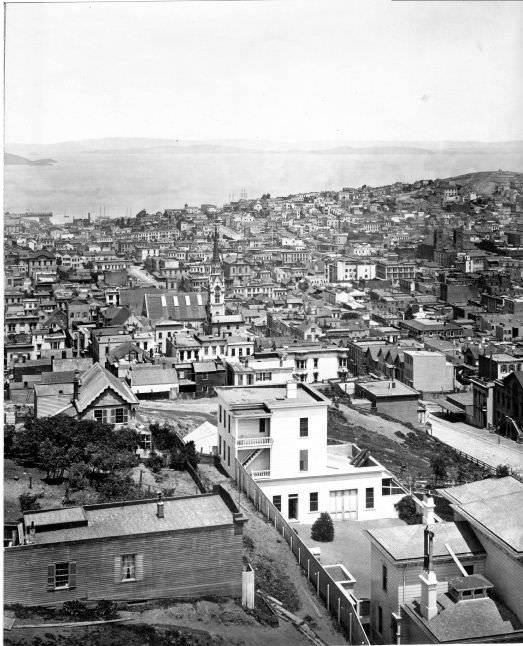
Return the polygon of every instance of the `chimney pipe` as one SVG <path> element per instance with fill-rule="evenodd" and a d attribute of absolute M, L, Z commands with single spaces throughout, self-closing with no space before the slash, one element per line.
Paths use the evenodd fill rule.
<path fill-rule="evenodd" d="M 79 397 L 79 371 L 78 368 L 75 372 L 73 382 L 73 401 L 77 401 Z"/>
<path fill-rule="evenodd" d="M 297 383 L 294 381 L 289 381 L 288 383 L 287 381 L 287 386 L 286 391 L 287 399 L 296 399 L 297 395 Z"/>
<path fill-rule="evenodd" d="M 423 515 L 423 523 L 428 525 L 430 524 L 434 524 L 435 520 L 434 515 L 435 505 L 433 497 L 429 494 L 424 496 Z"/>
<path fill-rule="evenodd" d="M 164 504 L 162 498 L 162 493 L 158 491 L 157 511 L 157 517 L 161 519 L 162 518 L 164 518 Z"/>
<path fill-rule="evenodd" d="M 424 571 L 419 577 L 421 584 L 421 595 L 420 608 L 422 616 L 429 622 L 438 615 L 437 604 L 437 585 L 438 583 L 436 575 L 433 569 L 432 557 L 433 551 L 433 544 L 434 532 L 430 531 L 427 524 L 424 533 Z"/>

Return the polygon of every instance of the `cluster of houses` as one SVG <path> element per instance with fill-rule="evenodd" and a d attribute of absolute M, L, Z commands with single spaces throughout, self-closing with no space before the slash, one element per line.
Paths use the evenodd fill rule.
<path fill-rule="evenodd" d="M 118 428 L 134 426 L 143 400 L 215 397 L 217 412 L 214 439 L 205 441 L 232 480 L 245 470 L 288 523 L 312 523 L 323 510 L 340 522 L 396 518 L 395 504 L 408 492 L 370 453 L 353 444 L 327 445 L 327 392 L 343 392 L 357 404 L 420 428 L 434 406 L 450 418 L 523 442 L 523 187 L 510 177 L 486 195 L 450 181 L 433 181 L 245 200 L 223 206 L 205 205 L 111 220 L 82 217 L 60 225 L 47 213 L 5 214 L 4 422 L 19 425 L 25 418 L 61 415 L 107 422 Z M 5 557 L 7 602 L 52 605 L 70 599 L 133 599 L 241 593 L 241 533 L 245 518 L 223 489 L 207 495 L 27 512 L 7 542 Z M 453 523 L 436 522 L 430 500 L 422 503 L 425 524 L 371 530 L 371 590 L 368 634 L 380 643 L 434 643 L 519 635 L 523 614 L 517 580 L 522 581 L 520 499 L 523 485 L 511 477 L 442 490 L 456 513 Z M 151 445 L 145 429 L 142 449 Z"/>

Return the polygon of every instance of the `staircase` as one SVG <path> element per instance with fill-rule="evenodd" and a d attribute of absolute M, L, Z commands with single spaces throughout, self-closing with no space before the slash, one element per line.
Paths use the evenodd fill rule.
<path fill-rule="evenodd" d="M 263 449 L 260 448 L 255 450 L 248 454 L 248 455 L 242 462 L 242 466 L 245 468 L 260 454 Z"/>
<path fill-rule="evenodd" d="M 523 431 L 522 429 L 516 421 L 512 418 L 508 416 L 505 417 L 505 418 L 515 433 L 515 439 L 517 443 L 523 443 Z"/>

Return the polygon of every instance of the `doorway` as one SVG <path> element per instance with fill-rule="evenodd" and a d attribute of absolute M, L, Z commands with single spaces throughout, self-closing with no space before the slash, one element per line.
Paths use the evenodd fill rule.
<path fill-rule="evenodd" d="M 288 499 L 288 516 L 289 520 L 298 520 L 298 494 L 289 494 Z"/>
<path fill-rule="evenodd" d="M 357 489 L 352 489 L 348 490 L 340 490 L 330 491 L 330 514 L 333 519 L 340 520 L 357 520 L 358 516 L 358 502 Z"/>

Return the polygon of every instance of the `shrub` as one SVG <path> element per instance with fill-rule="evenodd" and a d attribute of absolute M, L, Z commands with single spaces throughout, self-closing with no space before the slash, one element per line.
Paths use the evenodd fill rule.
<path fill-rule="evenodd" d="M 113 601 L 105 600 L 100 600 L 97 604 L 95 609 L 96 615 L 102 619 L 106 620 L 113 619 L 117 617 L 117 603 Z"/>
<path fill-rule="evenodd" d="M 37 500 L 38 496 L 37 494 L 24 493 L 19 496 L 19 502 L 22 512 L 33 510 L 37 510 L 41 508 L 41 507 Z"/>
<path fill-rule="evenodd" d="M 311 528 L 311 538 L 316 541 L 325 542 L 330 542 L 334 540 L 334 526 L 330 515 L 326 512 L 322 512 Z"/>
<path fill-rule="evenodd" d="M 418 510 L 413 498 L 409 495 L 402 498 L 399 502 L 395 504 L 395 509 L 398 513 L 398 517 L 409 525 L 418 524 L 422 523 L 422 514 L 418 512 Z"/>
<path fill-rule="evenodd" d="M 510 474 L 510 469 L 508 465 L 499 464 L 496 468 L 496 477 L 502 477 L 509 476 Z"/>
<path fill-rule="evenodd" d="M 155 473 L 159 473 L 164 465 L 164 458 L 159 454 L 155 452 L 151 452 L 150 456 L 146 461 L 147 466 Z"/>
<path fill-rule="evenodd" d="M 396 431 L 395 434 L 398 438 L 402 439 L 406 439 L 406 435 L 402 432 L 400 431 Z"/>
<path fill-rule="evenodd" d="M 63 613 L 67 616 L 71 617 L 75 619 L 82 619 L 86 617 L 89 613 L 86 605 L 78 600 L 73 600 L 64 602 L 63 607 Z"/>

